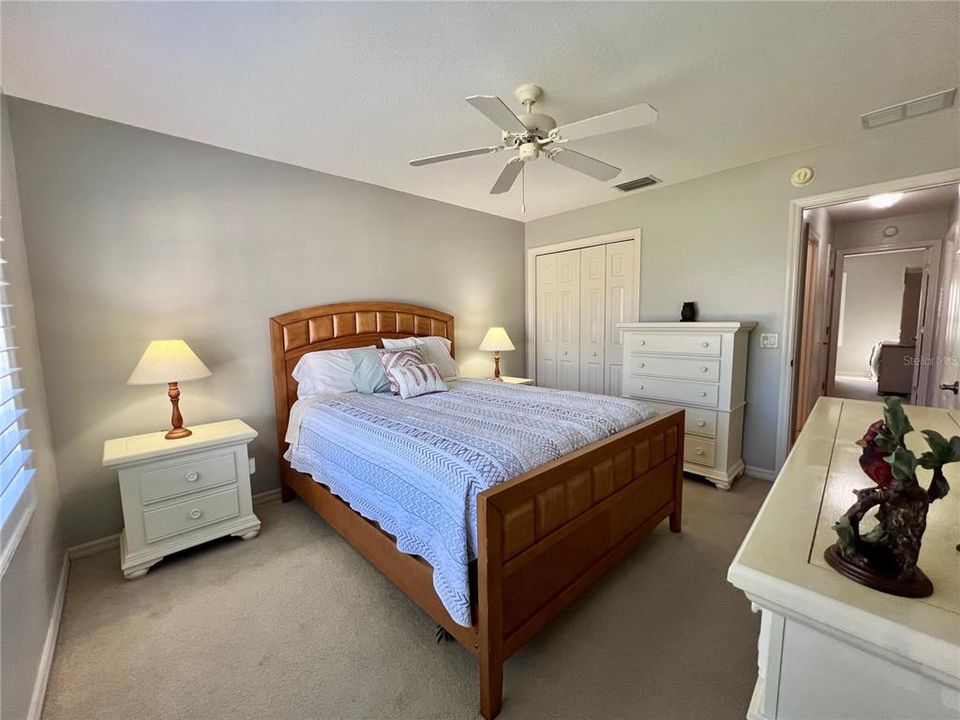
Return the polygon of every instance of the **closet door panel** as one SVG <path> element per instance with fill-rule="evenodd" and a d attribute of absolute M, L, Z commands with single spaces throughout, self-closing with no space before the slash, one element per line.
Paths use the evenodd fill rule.
<path fill-rule="evenodd" d="M 639 299 L 637 295 L 638 290 L 636 281 L 638 259 L 636 251 L 636 244 L 630 241 L 609 244 L 605 246 L 605 354 L 604 390 L 606 394 L 619 395 L 622 387 L 622 360 L 623 356 L 622 333 L 616 329 L 617 324 L 625 322 L 635 322 L 639 320 Z"/>
<path fill-rule="evenodd" d="M 579 390 L 580 383 L 580 250 L 573 250 L 557 254 L 557 295 L 558 299 L 557 332 L 557 388 L 565 390 Z"/>
<path fill-rule="evenodd" d="M 581 250 L 580 263 L 581 268 L 580 295 L 580 391 L 602 394 L 605 390 L 605 307 L 606 247 L 601 245 Z"/>
<path fill-rule="evenodd" d="M 540 387 L 557 388 L 557 364 L 558 342 L 557 324 L 558 312 L 557 255 L 541 255 L 536 258 L 536 381 Z"/>

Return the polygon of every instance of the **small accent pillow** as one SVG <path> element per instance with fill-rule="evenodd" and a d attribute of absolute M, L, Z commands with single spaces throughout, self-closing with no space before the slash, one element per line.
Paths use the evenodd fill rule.
<path fill-rule="evenodd" d="M 348 350 L 349 355 L 353 362 L 354 366 L 352 377 L 353 383 L 359 393 L 365 394 L 384 393 L 389 392 L 390 388 L 389 382 L 379 358 L 382 351 L 373 347 L 365 347 Z"/>
<path fill-rule="evenodd" d="M 391 368 L 389 372 L 391 383 L 396 382 L 399 388 L 399 393 L 402 399 L 406 399 L 432 393 L 443 392 L 449 390 L 441 375 L 439 370 L 435 364 L 429 363 Z"/>
<path fill-rule="evenodd" d="M 419 365 L 423 364 L 423 356 L 418 348 L 411 348 L 402 350 L 385 352 L 380 355 L 380 361 L 382 365 L 389 382 L 390 393 L 399 394 L 399 386 L 395 379 L 391 374 L 391 370 L 404 367 L 411 365 Z"/>
<path fill-rule="evenodd" d="M 383 338 L 383 345 L 387 350 L 403 349 L 415 347 L 419 349 L 423 355 L 425 362 L 436 364 L 445 381 L 459 376 L 459 369 L 457 364 L 450 353 L 451 343 L 449 339 L 439 336 L 428 336 L 426 337 L 412 337 L 396 339 Z"/>

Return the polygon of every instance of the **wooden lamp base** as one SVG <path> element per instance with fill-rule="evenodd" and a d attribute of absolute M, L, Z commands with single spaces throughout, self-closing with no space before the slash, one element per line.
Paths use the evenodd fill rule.
<path fill-rule="evenodd" d="M 828 564 L 838 572 L 848 578 L 862 585 L 885 593 L 907 598 L 921 598 L 930 596 L 933 592 L 933 585 L 931 581 L 920 569 L 916 567 L 916 577 L 911 581 L 900 580 L 894 572 L 881 572 L 873 568 L 865 558 L 863 563 L 854 562 L 843 555 L 838 545 L 834 543 L 824 551 L 824 557 Z"/>
<path fill-rule="evenodd" d="M 502 381 L 500 370 L 500 352 L 495 350 L 494 354 L 495 368 L 494 380 Z"/>
<path fill-rule="evenodd" d="M 172 406 L 172 414 L 171 419 L 172 429 L 165 434 L 165 439 L 170 440 L 181 439 L 192 435 L 192 431 L 183 427 L 183 419 L 179 409 L 179 401 L 180 393 L 177 382 L 170 382 L 168 385 L 168 393 Z"/>

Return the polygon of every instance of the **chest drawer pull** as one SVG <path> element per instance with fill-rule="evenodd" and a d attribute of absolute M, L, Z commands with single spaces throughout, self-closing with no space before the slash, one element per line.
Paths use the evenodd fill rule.
<path fill-rule="evenodd" d="M 188 514 L 191 519 L 197 519 L 201 518 L 203 514 L 203 510 L 199 508 L 192 508 Z"/>
<path fill-rule="evenodd" d="M 710 347 L 709 346 L 709 342 L 705 341 L 701 342 L 701 347 L 706 348 Z"/>
<path fill-rule="evenodd" d="M 184 477 L 185 481 L 190 482 L 195 482 L 199 480 L 200 474 L 196 471 L 188 471 Z"/>
<path fill-rule="evenodd" d="M 709 369 L 707 366 L 702 366 L 701 368 L 701 372 L 706 373 L 710 370 Z"/>
<path fill-rule="evenodd" d="M 702 391 L 699 393 L 700 397 L 705 397 L 707 396 L 707 392 L 706 391 Z"/>
<path fill-rule="evenodd" d="M 704 450 L 700 447 L 696 447 L 698 448 L 695 448 L 695 452 L 698 456 L 702 456 L 704 454 Z"/>
<path fill-rule="evenodd" d="M 705 427 L 706 423 L 705 422 L 703 419 L 699 419 L 696 423 L 698 427 Z"/>

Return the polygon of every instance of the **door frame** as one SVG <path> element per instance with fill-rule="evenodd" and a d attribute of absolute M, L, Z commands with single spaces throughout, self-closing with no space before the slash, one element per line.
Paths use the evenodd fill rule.
<path fill-rule="evenodd" d="M 640 295 L 640 282 L 642 261 L 641 248 L 641 227 L 620 231 L 532 247 L 526 250 L 525 259 L 525 292 L 526 314 L 525 330 L 526 340 L 526 377 L 536 380 L 536 260 L 538 256 L 632 240 L 635 244 L 635 283 L 637 316 L 639 319 Z"/>
<path fill-rule="evenodd" d="M 811 377 L 814 361 L 821 346 L 821 338 L 819 333 L 815 335 L 817 314 L 822 298 L 819 262 L 822 245 L 822 239 L 809 222 L 805 222 L 803 230 L 804 241 L 803 260 L 804 270 L 803 287 L 798 311 L 801 317 L 798 352 L 799 360 L 795 365 L 794 419 L 791 428 L 791 433 L 795 439 L 806 420 L 809 410 Z M 811 268 L 811 259 L 816 263 Z M 801 409 L 805 410 L 801 419 Z"/>
<path fill-rule="evenodd" d="M 960 182 L 960 167 L 947 170 L 885 181 L 791 200 L 788 207 L 788 231 L 786 241 L 786 266 L 783 331 L 783 351 L 781 356 L 780 381 L 777 424 L 776 467 L 777 473 L 782 466 L 792 445 L 790 429 L 793 407 L 794 375 L 791 364 L 797 351 L 796 334 L 798 323 L 800 261 L 802 253 L 802 242 L 803 214 L 805 210 L 863 199 L 875 194 L 916 190 Z"/>

